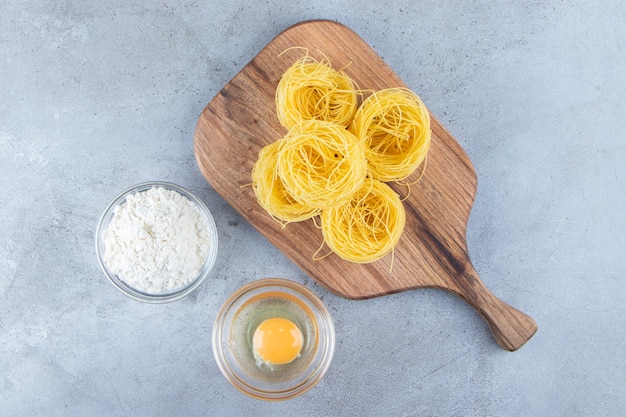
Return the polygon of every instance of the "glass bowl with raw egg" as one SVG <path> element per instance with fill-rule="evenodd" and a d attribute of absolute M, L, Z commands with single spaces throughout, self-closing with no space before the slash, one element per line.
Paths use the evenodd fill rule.
<path fill-rule="evenodd" d="M 265 278 L 247 284 L 236 291 L 225 301 L 218 313 L 213 327 L 212 342 L 215 359 L 221 372 L 231 384 L 242 392 L 254 398 L 270 401 L 288 400 L 304 393 L 314 387 L 327 372 L 333 357 L 335 345 L 335 333 L 332 319 L 324 304 L 311 290 L 296 282 L 281 278 Z"/>
<path fill-rule="evenodd" d="M 96 253 L 101 269 L 114 287 L 131 298 L 148 303 L 165 303 L 181 299 L 197 288 L 210 274 L 216 261 L 218 245 L 218 235 L 216 225 L 209 209 L 197 196 L 181 186 L 167 182 L 151 181 L 135 185 L 118 194 L 105 209 L 98 223 L 95 238 Z"/>

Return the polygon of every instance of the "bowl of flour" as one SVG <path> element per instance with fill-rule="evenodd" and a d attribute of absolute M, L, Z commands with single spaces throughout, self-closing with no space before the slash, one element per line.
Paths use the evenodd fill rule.
<path fill-rule="evenodd" d="M 197 288 L 212 271 L 217 257 L 218 237 L 214 219 L 205 204 L 189 191 L 175 184 L 164 182 L 146 182 L 134 186 L 120 193 L 107 207 L 101 217 L 96 230 L 96 252 L 100 266 L 111 283 L 124 294 L 136 300 L 154 303 L 170 302 L 181 299 Z"/>

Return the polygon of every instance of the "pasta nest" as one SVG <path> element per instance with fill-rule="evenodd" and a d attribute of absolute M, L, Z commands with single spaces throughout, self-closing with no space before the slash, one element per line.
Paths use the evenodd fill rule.
<path fill-rule="evenodd" d="M 358 263 L 368 263 L 379 259 L 392 251 L 401 237 L 405 224 L 405 209 L 398 195 L 385 183 L 368 177 L 361 188 L 355 193 L 349 201 L 337 207 L 322 210 L 321 216 L 321 228 L 325 242 L 331 250 L 345 260 Z"/>
<path fill-rule="evenodd" d="M 278 153 L 284 140 L 280 139 L 264 147 L 260 151 L 252 172 L 252 185 L 259 205 L 269 213 L 274 218 L 278 220 L 285 226 L 286 223 L 306 220 L 319 214 L 320 209 L 314 208 L 297 201 L 287 192 L 282 181 L 278 175 L 276 168 L 278 157 Z"/>
<path fill-rule="evenodd" d="M 334 123 L 315 120 L 308 120 L 295 125 L 283 138 L 277 157 L 277 171 L 286 190 L 295 201 L 308 206 L 321 209 L 339 205 L 346 201 L 361 187 L 365 180 L 367 167 L 364 144 L 346 129 Z"/>
<path fill-rule="evenodd" d="M 398 87 L 375 91 L 363 101 L 356 113 L 350 127 L 355 136 L 365 143 L 368 166 L 368 174 L 372 177 L 386 182 L 400 180 L 410 176 L 425 159 L 431 143 L 430 116 L 426 107 L 419 97 L 409 89 Z"/>
<path fill-rule="evenodd" d="M 337 71 L 325 60 L 319 61 L 307 55 L 295 61 L 289 69 L 283 73 L 277 87 L 275 96 L 277 116 L 281 125 L 288 129 L 305 120 L 320 120 L 336 123 L 347 128 L 355 114 L 358 104 L 358 96 L 353 80 L 343 71 Z"/>

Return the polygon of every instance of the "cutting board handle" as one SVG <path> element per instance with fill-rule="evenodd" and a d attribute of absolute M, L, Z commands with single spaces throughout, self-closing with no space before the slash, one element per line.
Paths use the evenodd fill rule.
<path fill-rule="evenodd" d="M 460 288 L 458 295 L 464 299 L 478 311 L 488 324 L 498 345 L 508 351 L 515 351 L 525 344 L 536 332 L 538 327 L 536 323 L 532 318 L 497 298 L 482 282 L 472 264 L 468 260 L 464 272 L 457 276 L 456 282 Z"/>

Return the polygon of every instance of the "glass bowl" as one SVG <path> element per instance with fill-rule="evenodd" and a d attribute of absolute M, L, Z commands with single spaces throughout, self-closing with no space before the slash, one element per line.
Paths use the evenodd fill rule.
<path fill-rule="evenodd" d="M 95 244 L 98 261 L 107 278 L 119 291 L 133 299 L 150 303 L 165 303 L 181 299 L 197 288 L 211 272 L 215 264 L 218 248 L 218 238 L 217 229 L 213 217 L 204 203 L 189 191 L 177 185 L 166 182 L 153 181 L 137 184 L 127 189 L 114 198 L 104 211 L 98 223 L 95 238 Z M 112 272 L 105 259 L 105 247 L 104 236 L 113 218 L 116 208 L 126 202 L 128 196 L 147 191 L 153 188 L 161 188 L 174 191 L 191 201 L 204 217 L 206 221 L 209 243 L 208 253 L 196 276 L 192 277 L 184 286 L 173 289 L 156 292 L 148 292 L 135 288 L 124 281 L 116 274 Z"/>
<path fill-rule="evenodd" d="M 212 338 L 214 356 L 221 372 L 231 384 L 242 392 L 254 398 L 270 401 L 288 400 L 304 393 L 316 385 L 328 370 L 334 353 L 335 343 L 335 333 L 332 318 L 321 300 L 312 292 L 301 284 L 283 278 L 264 278 L 250 283 L 240 288 L 227 299 L 219 311 L 214 324 Z M 293 362 L 283 365 L 268 366 L 256 361 L 251 347 L 253 333 L 261 322 L 271 317 L 283 317 L 289 319 L 299 327 L 304 337 L 303 346 L 300 355 Z"/>

